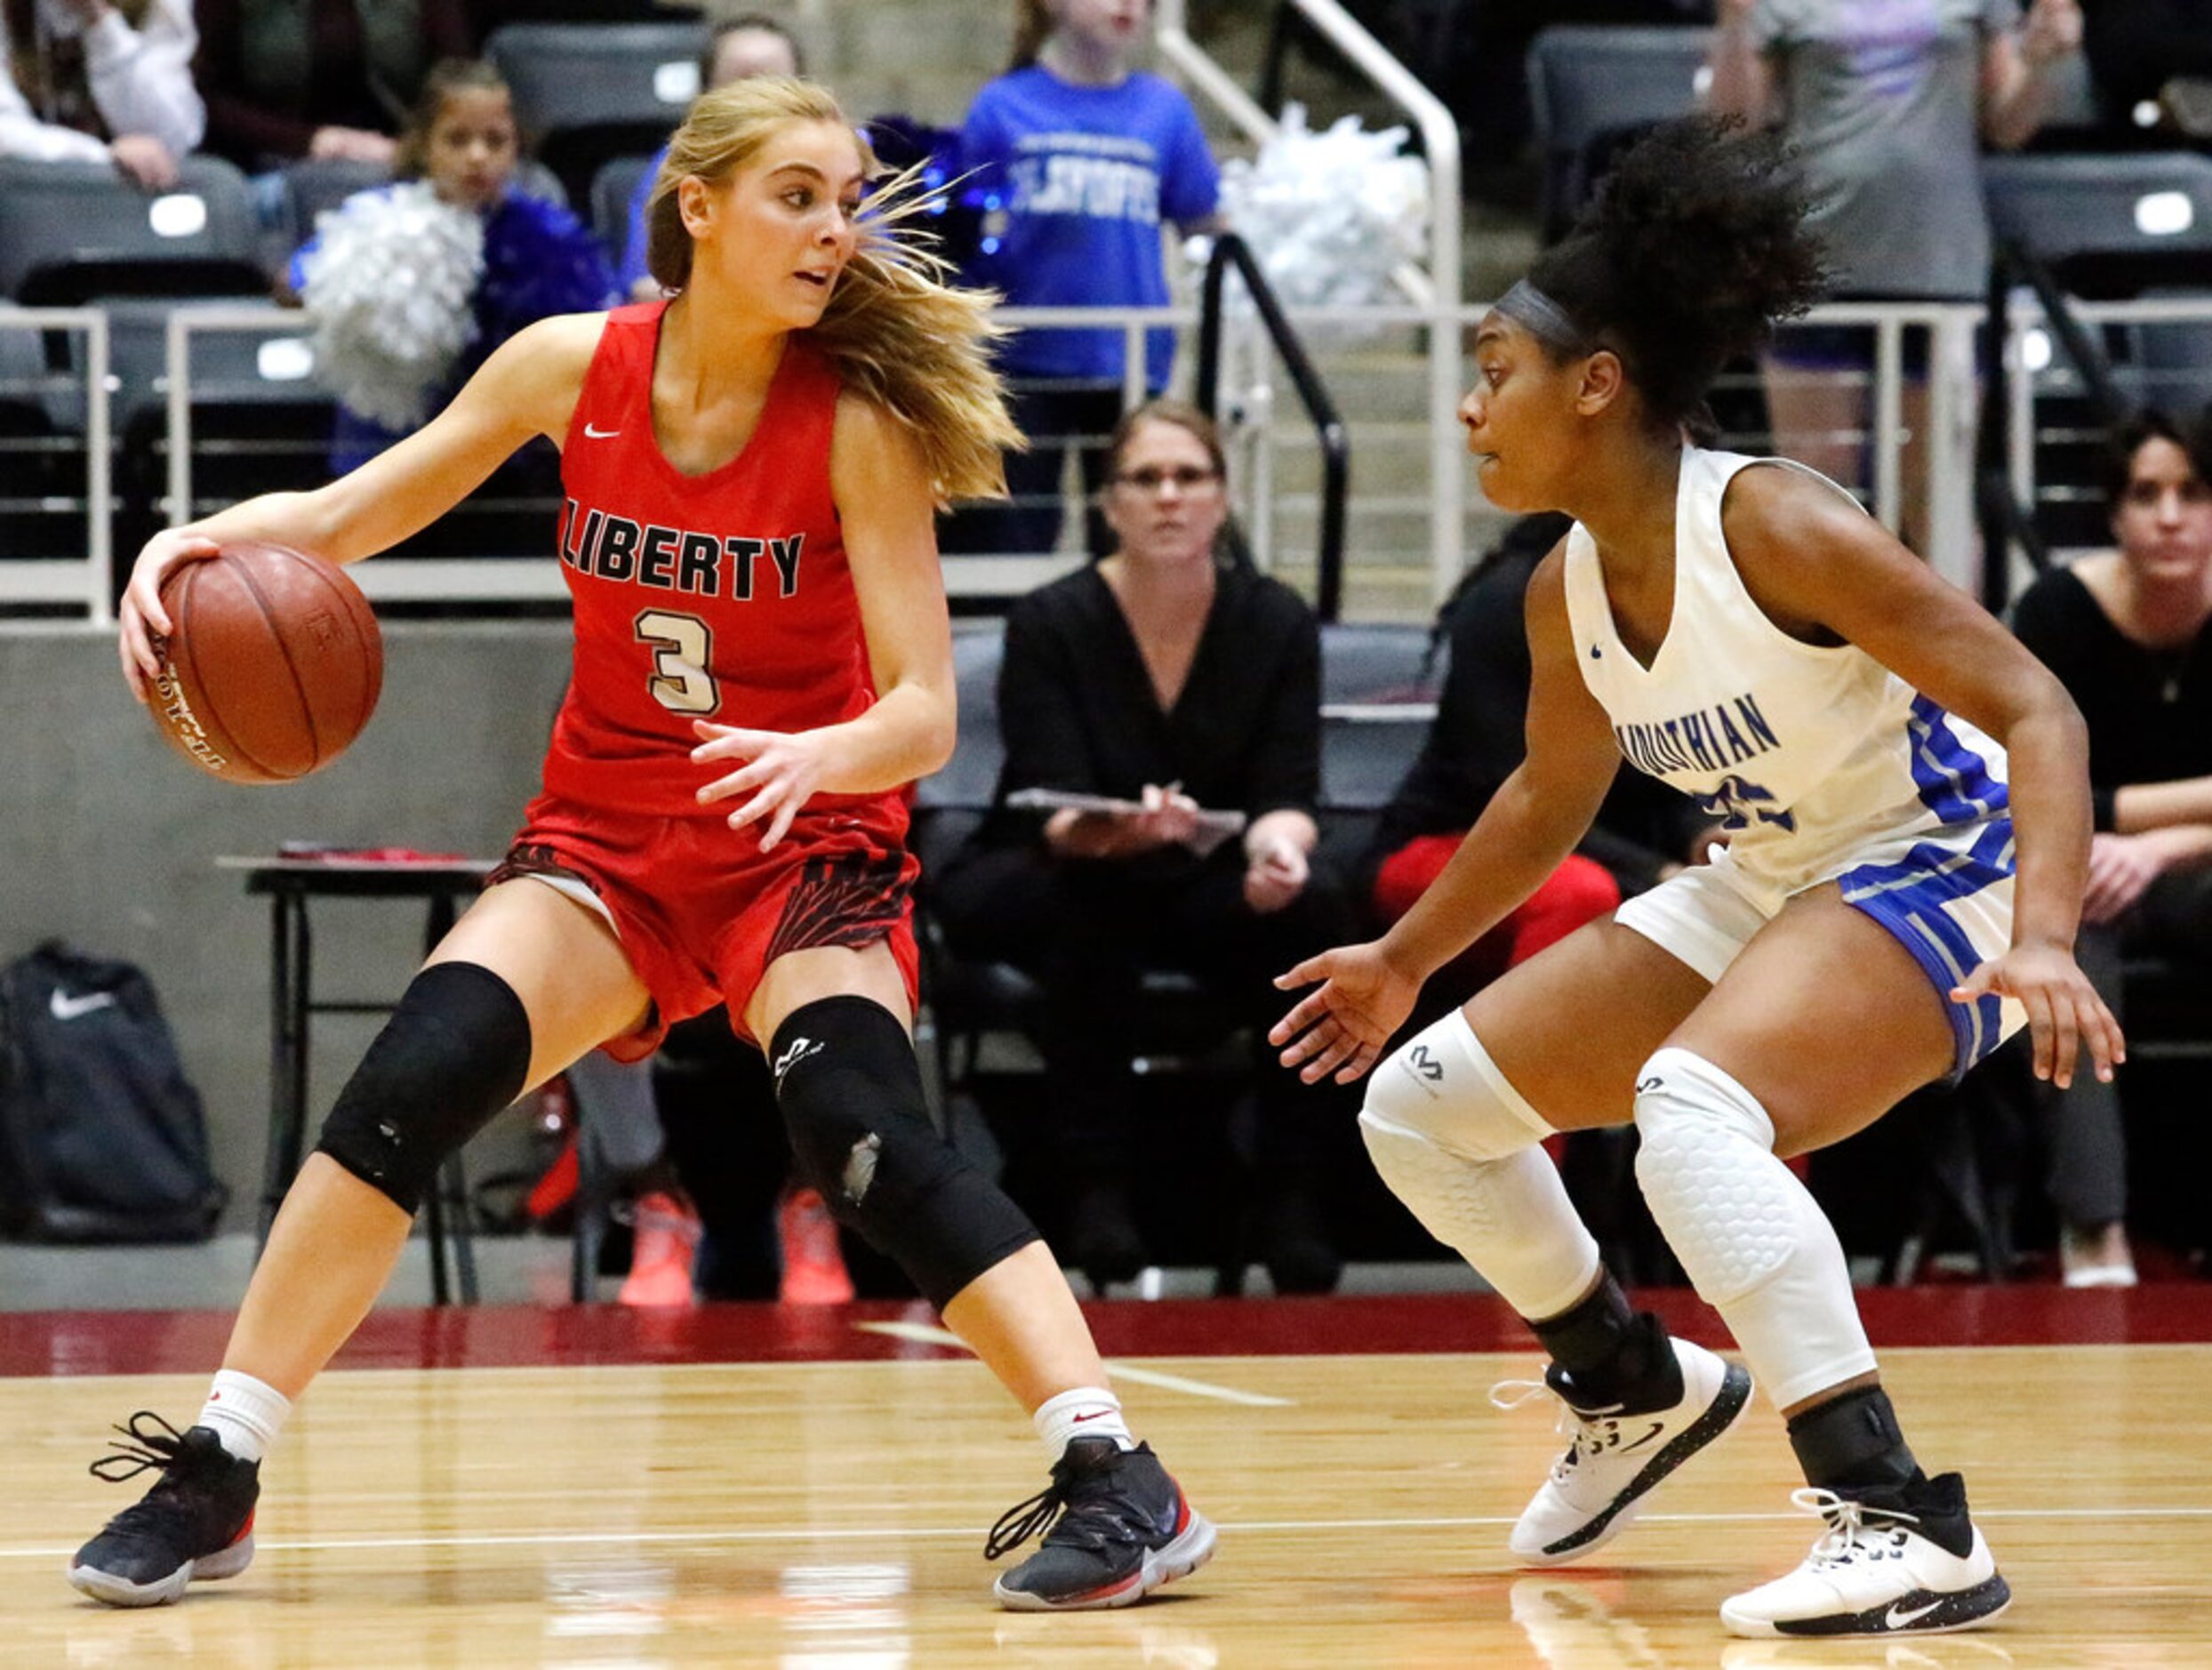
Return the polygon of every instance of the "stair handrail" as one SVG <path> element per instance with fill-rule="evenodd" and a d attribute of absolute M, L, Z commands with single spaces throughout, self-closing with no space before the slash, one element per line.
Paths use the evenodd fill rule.
<path fill-rule="evenodd" d="M 1458 124 L 1447 106 L 1335 0 L 1284 0 L 1413 120 L 1420 133 L 1428 167 L 1430 192 L 1430 256 L 1427 274 L 1400 268 L 1397 281 L 1416 304 L 1431 310 L 1427 348 L 1431 489 L 1430 563 L 1433 599 L 1440 601 L 1459 577 L 1464 536 L 1463 494 L 1465 459 L 1455 413 L 1463 377 L 1459 314 L 1463 299 L 1462 159 Z M 1280 126 L 1192 37 L 1187 28 L 1188 0 L 1156 0 L 1155 43 L 1161 58 L 1256 144 L 1264 144 Z"/>
<path fill-rule="evenodd" d="M 1215 237 L 1204 276 L 1198 331 L 1196 399 L 1198 406 L 1211 417 L 1217 413 L 1224 288 L 1227 269 L 1234 265 L 1316 430 L 1322 460 L 1321 523 L 1317 558 L 1317 613 L 1323 622 L 1336 622 L 1342 612 L 1343 558 L 1349 484 L 1349 437 L 1334 403 L 1249 246 L 1232 231 Z"/>

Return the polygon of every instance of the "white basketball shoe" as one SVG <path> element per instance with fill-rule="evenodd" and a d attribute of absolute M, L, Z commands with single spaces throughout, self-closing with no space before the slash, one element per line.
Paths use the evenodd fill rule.
<path fill-rule="evenodd" d="M 1650 1491 L 1732 1425 L 1749 1405 L 1752 1383 L 1746 1370 L 1692 1343 L 1671 1339 L 1683 1380 L 1683 1397 L 1670 1408 L 1631 1411 L 1622 1406 L 1581 1409 L 1569 1402 L 1548 1382 L 1503 1382 L 1493 1389 L 1490 1401 L 1500 1409 L 1512 1409 L 1542 1393 L 1560 1397 L 1559 1429 L 1571 1441 L 1512 1529 L 1509 1546 L 1527 1565 L 1551 1566 L 1579 1559 L 1606 1544 L 1631 1522 Z"/>
<path fill-rule="evenodd" d="M 1851 1637 L 1938 1634 L 1974 1627 L 1994 1618 L 2010 1604 L 2011 1594 L 1981 1533 L 1968 1517 L 1963 1483 L 1959 1474 L 1946 1473 L 1905 1490 L 1888 1490 L 1855 1500 L 1820 1489 L 1801 1489 L 1791 1495 L 1795 1505 L 1824 1519 L 1827 1529 L 1795 1571 L 1725 1602 L 1719 1616 L 1731 1633 L 1745 1636 Z"/>

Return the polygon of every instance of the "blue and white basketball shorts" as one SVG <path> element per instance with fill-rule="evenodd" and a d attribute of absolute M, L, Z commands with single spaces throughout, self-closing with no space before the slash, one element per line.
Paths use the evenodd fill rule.
<path fill-rule="evenodd" d="M 1954 1036 L 1954 1080 L 2025 1024 L 2025 1011 L 2015 1000 L 1985 996 L 1968 1005 L 1953 1002 L 1948 993 L 1978 965 L 2004 952 L 2011 943 L 2014 880 L 2013 830 L 2008 815 L 1955 828 L 1941 829 L 1865 847 L 1847 866 L 1814 883 L 1836 881 L 1845 901 L 1884 927 L 1911 954 L 1942 1001 Z M 1615 919 L 1655 943 L 1711 982 L 1716 983 L 1751 937 L 1779 912 L 1790 895 L 1748 874 L 1722 851 L 1709 864 L 1690 868 L 1618 907 Z"/>

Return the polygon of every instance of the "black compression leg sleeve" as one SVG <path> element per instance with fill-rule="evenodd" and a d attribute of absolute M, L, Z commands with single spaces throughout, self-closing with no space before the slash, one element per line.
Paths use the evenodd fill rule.
<path fill-rule="evenodd" d="M 1021 1209 L 937 1132 L 928 1115 L 918 1066 L 903 1027 L 883 1006 L 863 997 L 843 995 L 815 1000 L 792 1012 L 777 1030 L 769 1051 L 779 1101 L 801 1176 L 821 1192 L 833 1215 L 898 1264 L 932 1304 L 941 1308 L 974 1279 L 1039 1236 Z"/>
<path fill-rule="evenodd" d="M 321 1133 L 317 1148 L 412 1214 L 419 1208 L 443 1162 L 522 1091 L 528 1070 L 532 1041 L 528 1015 L 513 990 L 501 977 L 475 964 L 446 961 L 419 972 L 341 1095 Z"/>

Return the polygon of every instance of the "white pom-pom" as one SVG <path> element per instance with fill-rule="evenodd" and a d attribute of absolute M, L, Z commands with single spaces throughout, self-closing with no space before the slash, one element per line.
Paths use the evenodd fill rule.
<path fill-rule="evenodd" d="M 302 299 L 312 321 L 313 340 L 322 378 L 348 407 L 389 429 L 410 430 L 427 420 L 430 400 L 477 332 L 470 301 L 484 268 L 484 234 L 479 216 L 439 201 L 427 184 L 413 181 L 357 195 L 317 218 L 317 241 L 303 258 Z"/>
<path fill-rule="evenodd" d="M 1227 220 L 1250 248 L 1286 306 L 1362 306 L 1404 301 L 1391 275 L 1424 256 L 1429 228 L 1429 173 L 1423 159 L 1402 154 L 1408 131 L 1401 126 L 1366 133 L 1357 116 L 1344 116 L 1322 134 L 1310 131 L 1302 106 L 1288 105 L 1280 129 L 1252 161 L 1231 159 L 1222 168 L 1222 207 Z"/>

